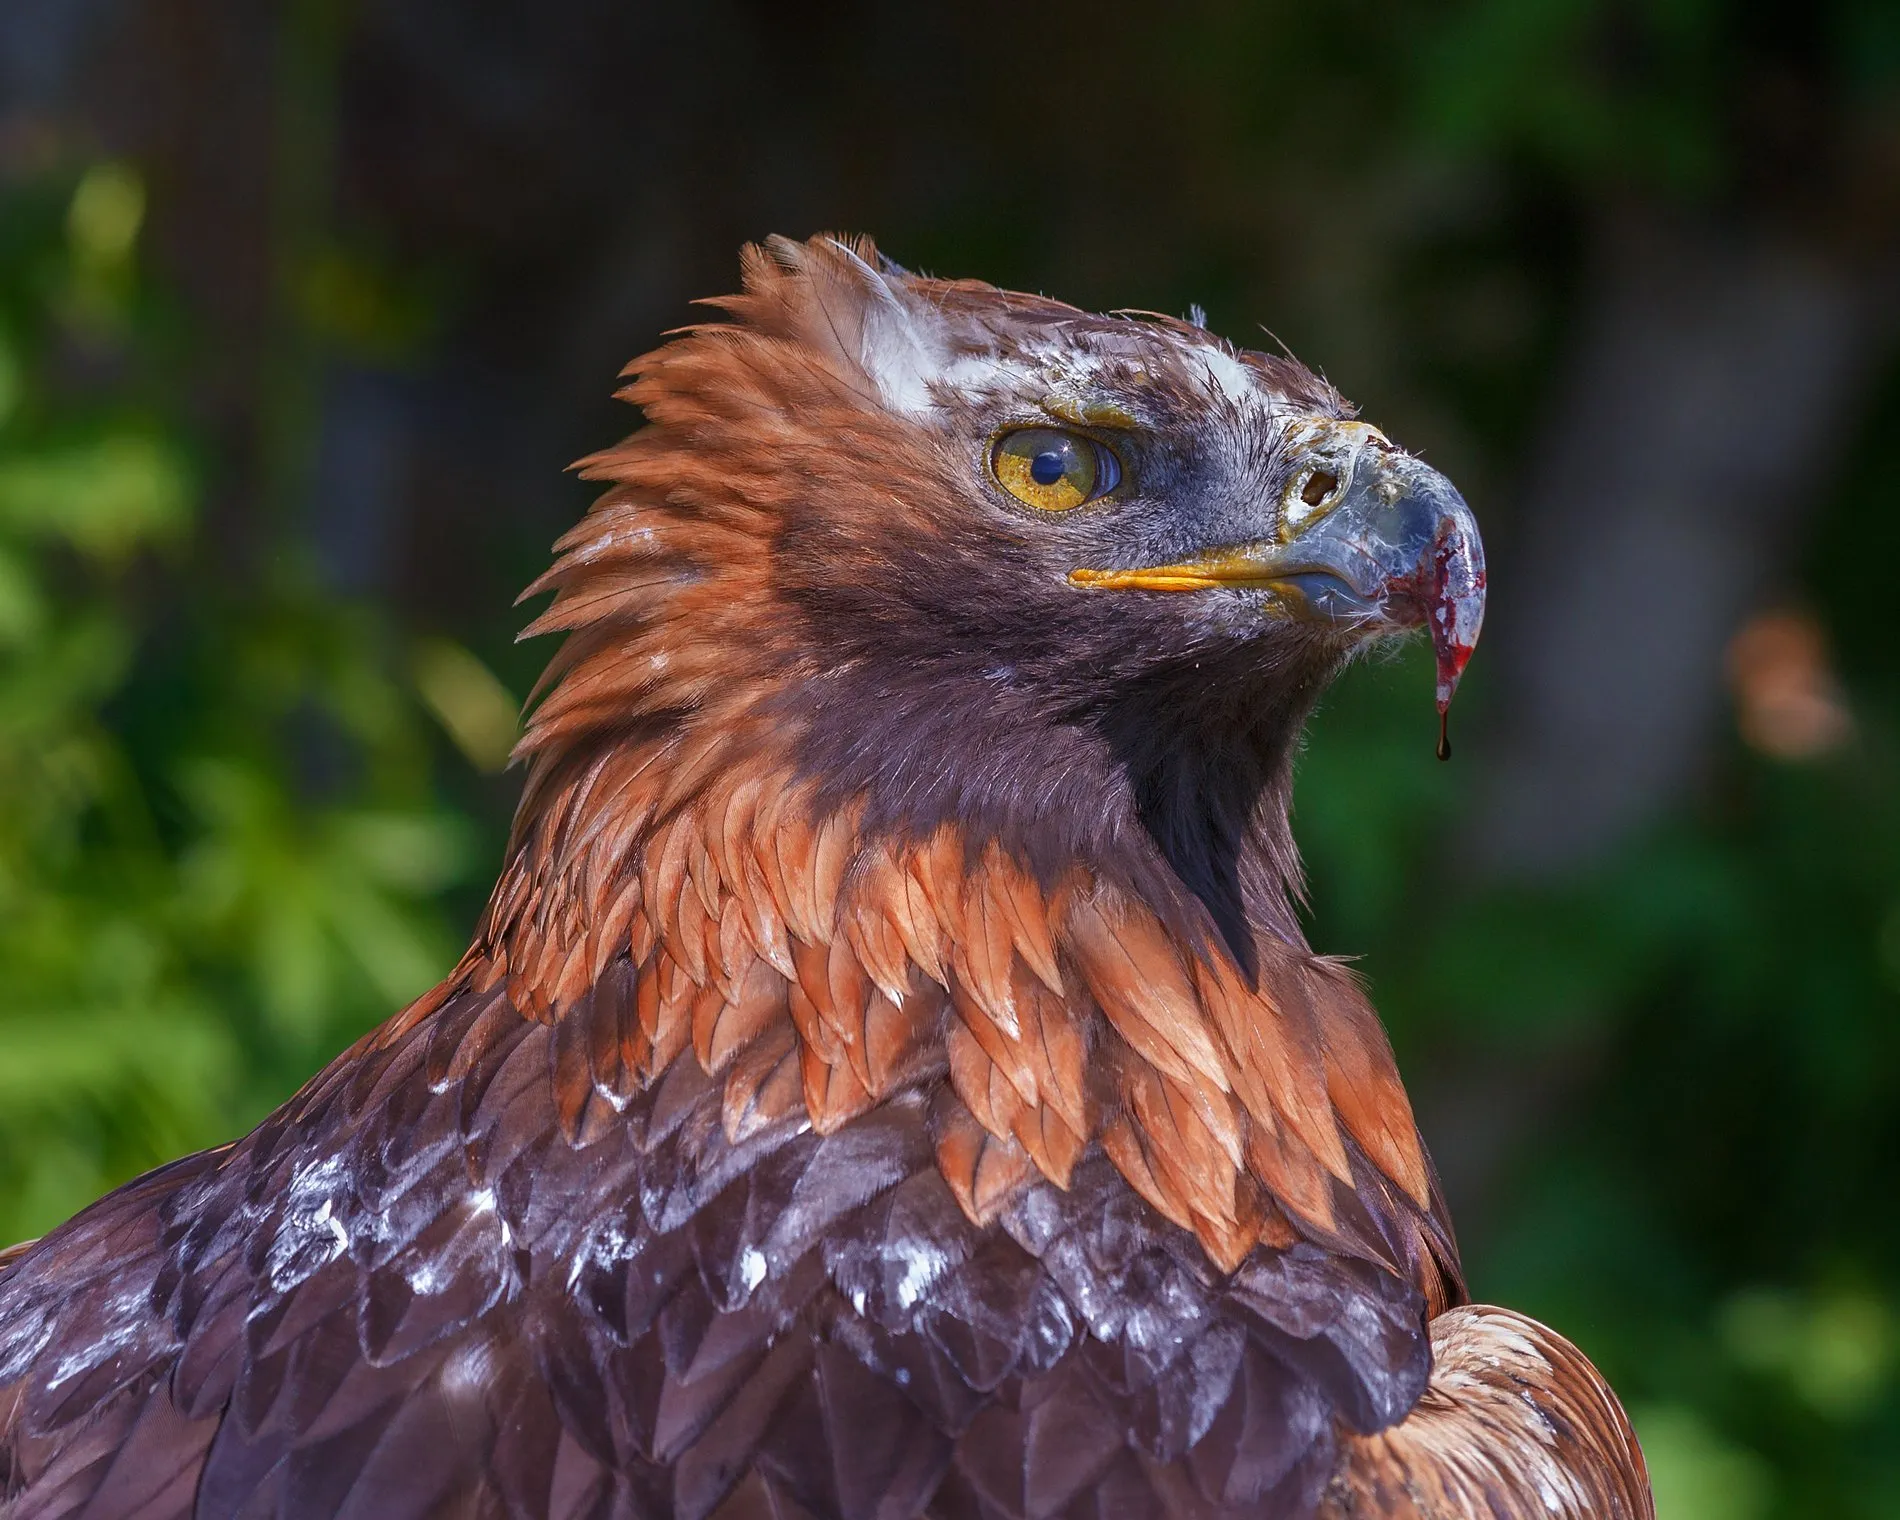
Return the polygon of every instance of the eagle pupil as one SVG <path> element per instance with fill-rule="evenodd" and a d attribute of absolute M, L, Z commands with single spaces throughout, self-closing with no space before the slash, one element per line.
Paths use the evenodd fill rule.
<path fill-rule="evenodd" d="M 1039 453 L 1032 459 L 1029 472 L 1033 481 L 1040 486 L 1051 486 L 1065 475 L 1066 463 L 1062 453 L 1052 450 Z"/>

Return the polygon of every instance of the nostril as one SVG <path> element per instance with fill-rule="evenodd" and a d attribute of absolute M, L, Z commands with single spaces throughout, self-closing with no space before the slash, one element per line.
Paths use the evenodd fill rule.
<path fill-rule="evenodd" d="M 1338 488 L 1338 478 L 1334 473 L 1324 470 L 1314 470 L 1307 478 L 1300 492 L 1301 500 L 1309 506 L 1319 506 Z"/>

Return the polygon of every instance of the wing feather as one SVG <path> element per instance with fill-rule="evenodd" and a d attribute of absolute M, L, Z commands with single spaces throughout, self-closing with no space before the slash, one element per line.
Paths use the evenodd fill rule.
<path fill-rule="evenodd" d="M 1450 1310 L 1432 1323 L 1434 1369 L 1428 1391 L 1408 1417 L 1388 1429 L 1351 1440 L 1322 1510 L 1323 1520 L 1454 1520 L 1477 1514 L 1541 1515 L 1557 1520 L 1653 1520 L 1654 1508 L 1641 1449 L 1614 1394 L 1582 1353 L 1562 1337 L 1522 1315 L 1484 1305 Z"/>

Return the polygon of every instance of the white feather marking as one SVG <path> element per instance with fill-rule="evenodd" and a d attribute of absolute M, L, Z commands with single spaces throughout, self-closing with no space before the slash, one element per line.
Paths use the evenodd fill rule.
<path fill-rule="evenodd" d="M 894 1292 L 899 1308 L 911 1308 L 952 1263 L 946 1253 L 920 1241 L 913 1241 L 900 1248 L 897 1254 L 904 1265 L 903 1274 L 895 1286 Z"/>
<path fill-rule="evenodd" d="M 490 1343 L 477 1341 L 456 1351 L 444 1365 L 440 1376 L 442 1392 L 454 1403 L 479 1398 L 492 1380 L 494 1371 L 494 1356 Z"/>
<path fill-rule="evenodd" d="M 62 1357 L 46 1385 L 49 1390 L 57 1388 L 73 1377 L 102 1365 L 136 1342 L 151 1322 L 150 1302 L 145 1284 L 139 1285 L 114 1295 L 103 1307 L 107 1327 L 101 1335 L 75 1348 Z"/>
<path fill-rule="evenodd" d="M 940 338 L 924 331 L 912 307 L 881 274 L 841 241 L 833 240 L 833 248 L 853 268 L 868 298 L 861 313 L 855 357 L 888 409 L 916 415 L 932 410 L 931 382 L 941 376 L 947 356 Z"/>
<path fill-rule="evenodd" d="M 1233 406 L 1240 406 L 1257 399 L 1259 395 L 1254 372 L 1219 345 L 1209 344 L 1201 348 L 1198 355 L 1216 392 Z"/>
<path fill-rule="evenodd" d="M 347 1211 L 352 1183 L 340 1156 L 330 1156 L 304 1163 L 294 1171 L 284 1193 L 282 1214 L 266 1252 L 266 1270 L 273 1289 L 282 1293 L 290 1290 L 347 1252 L 351 1243 L 350 1231 L 340 1215 Z"/>

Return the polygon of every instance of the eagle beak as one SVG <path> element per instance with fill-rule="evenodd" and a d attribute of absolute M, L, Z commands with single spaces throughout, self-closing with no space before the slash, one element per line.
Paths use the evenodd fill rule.
<path fill-rule="evenodd" d="M 1436 656 L 1438 708 L 1446 711 L 1479 635 L 1484 609 L 1486 578 L 1482 545 L 1475 519 L 1461 495 L 1443 475 L 1392 446 L 1364 424 L 1335 425 L 1335 436 L 1288 488 L 1277 538 L 1207 551 L 1178 563 L 1144 569 L 1072 571 L 1072 583 L 1097 588 L 1184 592 L 1223 587 L 1264 589 L 1281 615 L 1371 634 L 1421 627 L 1427 630 Z"/>

